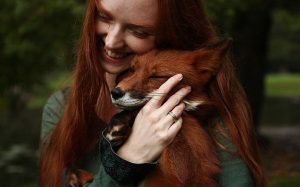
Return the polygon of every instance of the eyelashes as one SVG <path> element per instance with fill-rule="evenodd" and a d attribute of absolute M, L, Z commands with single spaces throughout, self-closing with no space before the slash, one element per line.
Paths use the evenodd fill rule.
<path fill-rule="evenodd" d="M 139 38 L 143 38 L 141 39 L 147 38 L 152 35 L 153 34 L 151 34 L 148 32 L 140 30 L 136 29 L 138 30 L 132 29 L 129 31 L 134 35 Z"/>
<path fill-rule="evenodd" d="M 97 18 L 102 21 L 107 22 L 111 21 L 113 19 L 101 12 L 98 12 L 97 14 Z"/>

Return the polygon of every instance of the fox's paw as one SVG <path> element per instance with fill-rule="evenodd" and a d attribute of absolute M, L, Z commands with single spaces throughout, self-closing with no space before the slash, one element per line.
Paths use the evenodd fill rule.
<path fill-rule="evenodd" d="M 109 126 L 106 131 L 105 134 L 105 136 L 110 142 L 113 147 L 117 147 L 122 145 L 126 140 L 128 137 L 131 130 L 130 126 L 125 124 L 123 124 L 117 123 L 119 124 L 114 124 Z"/>
<path fill-rule="evenodd" d="M 129 136 L 131 131 L 131 127 L 135 118 L 136 112 L 134 111 L 129 111 L 125 110 L 121 112 L 114 115 L 111 120 L 109 124 L 104 133 L 104 135 L 110 142 L 112 146 L 113 147 L 117 147 L 122 145 L 126 140 Z"/>
<path fill-rule="evenodd" d="M 84 170 L 72 168 L 65 168 L 63 174 L 63 187 L 81 187 L 85 184 L 93 180 L 93 174 L 90 173 Z"/>

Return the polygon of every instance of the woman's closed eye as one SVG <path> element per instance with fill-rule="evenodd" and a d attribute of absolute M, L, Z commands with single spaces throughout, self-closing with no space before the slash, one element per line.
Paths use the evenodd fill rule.
<path fill-rule="evenodd" d="M 105 14 L 99 11 L 97 15 L 98 19 L 104 22 L 108 22 L 112 20 L 112 18 Z"/>
<path fill-rule="evenodd" d="M 135 36 L 142 39 L 148 38 L 148 37 L 153 35 L 153 33 L 139 29 L 131 29 L 129 30 L 130 32 L 131 33 Z"/>

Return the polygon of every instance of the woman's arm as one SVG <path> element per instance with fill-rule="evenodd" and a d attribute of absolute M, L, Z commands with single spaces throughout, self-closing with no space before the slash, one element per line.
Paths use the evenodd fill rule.
<path fill-rule="evenodd" d="M 41 140 L 42 142 L 46 141 L 47 138 L 50 134 L 53 129 L 60 119 L 62 114 L 64 110 L 64 106 L 65 102 L 63 91 L 57 91 L 49 97 L 49 98 L 44 106 L 42 115 L 41 134 L 40 133 Z"/>

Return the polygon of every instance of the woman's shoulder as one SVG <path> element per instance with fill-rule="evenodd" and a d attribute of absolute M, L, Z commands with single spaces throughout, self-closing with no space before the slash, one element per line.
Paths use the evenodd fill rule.
<path fill-rule="evenodd" d="M 222 130 L 216 132 L 216 140 L 220 145 L 217 151 L 219 157 L 221 161 L 221 173 L 218 177 L 218 181 L 221 187 L 222 186 L 240 186 L 247 187 L 254 186 L 252 178 L 249 170 L 246 164 L 242 158 L 237 154 L 238 151 L 236 146 L 231 139 L 229 131 L 225 124 L 223 120 L 222 121 L 221 119 L 220 124 Z"/>
<path fill-rule="evenodd" d="M 69 92 L 70 88 L 64 88 L 64 89 L 54 92 L 48 99 L 45 104 L 43 110 L 42 118 L 41 137 L 42 140 L 46 137 L 53 128 L 57 124 L 61 117 L 64 110 L 66 99 Z"/>

